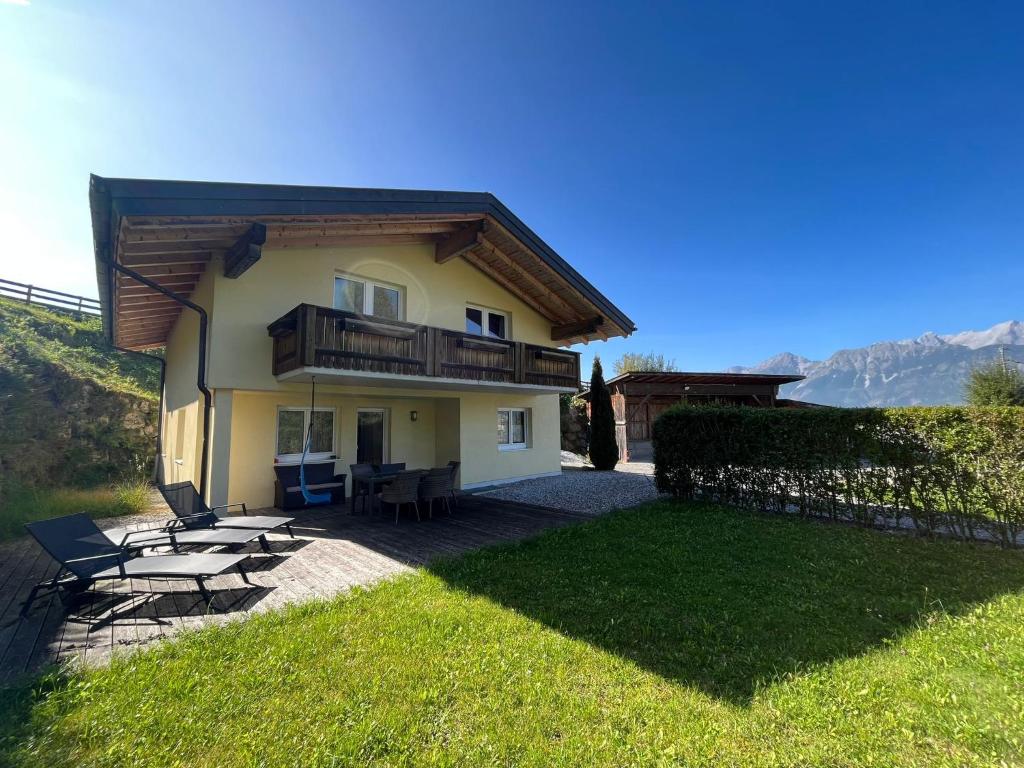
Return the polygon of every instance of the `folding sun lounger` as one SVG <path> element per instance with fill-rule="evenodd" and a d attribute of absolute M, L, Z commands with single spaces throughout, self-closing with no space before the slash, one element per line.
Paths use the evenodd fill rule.
<path fill-rule="evenodd" d="M 189 481 L 160 486 L 161 493 L 170 508 L 186 528 L 243 529 L 254 529 L 271 530 L 282 527 L 294 538 L 291 525 L 295 518 L 291 517 L 260 515 L 249 515 L 245 503 L 240 503 L 221 505 L 211 508 L 207 506 L 193 484 Z M 221 516 L 217 510 L 225 510 L 232 507 L 241 507 L 242 515 Z"/>
<path fill-rule="evenodd" d="M 212 528 L 200 529 L 189 529 L 184 527 L 176 517 L 169 523 L 152 528 L 140 529 L 127 527 L 102 530 L 103 535 L 117 546 L 130 551 L 134 551 L 161 546 L 170 546 L 176 553 L 179 546 L 222 546 L 234 551 L 254 540 L 258 541 L 264 552 L 271 553 L 266 537 L 268 531 L 259 529 L 216 529 Z"/>
<path fill-rule="evenodd" d="M 194 580 L 207 603 L 211 605 L 212 595 L 203 583 L 206 579 L 236 568 L 245 583 L 251 584 L 240 565 L 249 555 L 223 554 L 182 554 L 147 556 L 135 556 L 111 542 L 87 515 L 80 513 L 63 517 L 25 524 L 28 531 L 62 567 L 54 577 L 33 587 L 21 610 L 21 615 L 25 616 L 40 590 L 48 588 L 56 591 L 62 588 L 72 591 L 81 590 L 101 580 L 122 580 L 134 578 L 156 578 Z"/>

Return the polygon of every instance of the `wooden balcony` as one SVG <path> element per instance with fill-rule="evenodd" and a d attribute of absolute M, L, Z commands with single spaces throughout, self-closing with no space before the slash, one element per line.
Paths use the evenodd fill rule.
<path fill-rule="evenodd" d="M 391 386 L 422 386 L 441 389 L 486 389 L 503 391 L 524 390 L 555 392 L 575 392 L 579 382 L 579 354 L 568 350 L 479 336 L 459 331 L 369 317 L 334 309 L 302 304 L 267 327 L 273 341 L 273 374 L 280 380 L 303 381 L 316 374 L 318 381 Z"/>

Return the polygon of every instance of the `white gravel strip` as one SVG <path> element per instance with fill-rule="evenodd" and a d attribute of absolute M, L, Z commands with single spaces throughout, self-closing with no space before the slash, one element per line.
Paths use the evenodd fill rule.
<path fill-rule="evenodd" d="M 654 484 L 652 464 L 623 464 L 612 471 L 598 471 L 591 469 L 565 466 L 561 475 L 557 476 L 519 481 L 479 494 L 515 502 L 550 507 L 588 514 L 599 515 L 618 508 L 631 507 L 660 497 Z"/>

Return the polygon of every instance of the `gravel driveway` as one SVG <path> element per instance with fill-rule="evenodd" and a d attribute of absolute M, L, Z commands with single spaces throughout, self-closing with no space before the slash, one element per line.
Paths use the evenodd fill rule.
<path fill-rule="evenodd" d="M 614 471 L 598 471 L 580 466 L 572 466 L 565 462 L 561 476 L 557 476 L 518 481 L 480 494 L 500 499 L 597 515 L 619 508 L 634 506 L 660 497 L 654 485 L 653 465 L 648 463 L 621 464 Z"/>

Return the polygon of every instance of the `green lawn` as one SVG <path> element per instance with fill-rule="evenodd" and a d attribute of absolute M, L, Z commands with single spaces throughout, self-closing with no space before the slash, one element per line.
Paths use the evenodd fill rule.
<path fill-rule="evenodd" d="M 84 511 L 94 518 L 109 517 L 142 513 L 149 509 L 150 486 L 143 482 L 125 482 L 112 487 L 89 489 L 62 488 L 37 490 L 29 489 L 7 489 L 0 500 L 0 541 L 27 534 L 23 525 L 34 520 L 45 519 Z"/>
<path fill-rule="evenodd" d="M 329 603 L 309 605 L 198 633 L 116 662 L 110 669 L 48 679 L 33 692 L 10 691 L 0 717 L 8 732 L 0 757 L 15 766 L 57 766 L 630 765 L 1019 765 L 1024 743 L 1024 554 L 953 542 L 937 542 L 793 519 L 760 517 L 716 507 L 657 503 L 514 545 L 476 553 Z"/>

